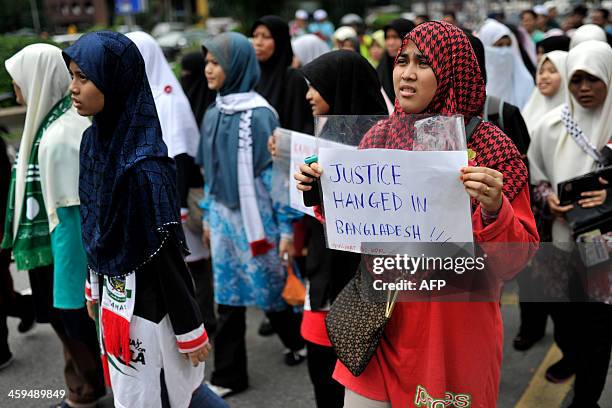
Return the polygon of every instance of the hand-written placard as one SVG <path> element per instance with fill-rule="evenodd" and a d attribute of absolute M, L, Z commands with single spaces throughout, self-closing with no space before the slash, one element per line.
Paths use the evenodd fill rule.
<path fill-rule="evenodd" d="M 356 149 L 355 147 L 342 144 L 323 139 L 316 140 L 317 138 L 309 135 L 297 132 L 291 131 L 291 145 L 290 158 L 289 177 L 292 182 L 294 172 L 299 171 L 300 165 L 304 163 L 304 159 L 309 156 L 317 153 L 318 147 L 345 149 Z M 290 183 L 290 206 L 299 211 L 314 217 L 314 212 L 312 208 L 304 206 L 303 201 L 303 193 L 295 187 L 295 183 Z"/>
<path fill-rule="evenodd" d="M 451 151 L 439 152 L 374 149 L 351 151 L 323 148 L 319 151 L 319 161 L 323 167 L 322 184 L 328 247 L 353 252 L 364 252 L 363 243 L 407 242 L 456 242 L 469 243 L 473 242 L 470 201 L 459 178 L 459 168 L 468 164 L 466 151 Z M 386 249 L 368 245 L 367 253 L 386 254 Z"/>

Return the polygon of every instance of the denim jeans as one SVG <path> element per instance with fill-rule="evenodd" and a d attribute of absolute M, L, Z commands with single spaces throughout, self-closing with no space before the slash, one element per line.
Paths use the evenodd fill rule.
<path fill-rule="evenodd" d="M 229 408 L 229 405 L 221 398 L 214 393 L 206 384 L 203 384 L 193 393 L 189 408 Z"/>

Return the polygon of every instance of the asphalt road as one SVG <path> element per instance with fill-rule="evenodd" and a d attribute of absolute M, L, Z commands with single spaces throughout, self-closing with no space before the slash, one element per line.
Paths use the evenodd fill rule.
<path fill-rule="evenodd" d="M 260 337 L 256 332 L 263 314 L 256 310 L 249 310 L 247 339 L 251 388 L 244 393 L 228 398 L 229 405 L 233 408 L 308 408 L 315 407 L 313 395 L 305 363 L 296 367 L 284 366 L 282 353 L 283 347 L 276 337 Z M 551 362 L 556 361 L 552 340 L 551 330 L 552 326 L 549 321 L 547 336 L 527 352 L 517 352 L 512 349 L 511 342 L 518 328 L 518 307 L 514 303 L 515 297 L 511 295 L 505 297 L 506 304 L 502 306 L 505 329 L 504 360 L 498 408 L 557 408 L 566 407 L 571 399 L 570 385 L 552 385 L 542 379 L 542 370 Z M 39 325 L 23 336 L 16 331 L 18 320 L 9 318 L 10 344 L 16 360 L 10 367 L 0 372 L 0 408 L 32 408 L 47 407 L 58 400 L 50 399 L 9 399 L 8 394 L 11 389 L 62 390 L 64 386 L 62 370 L 63 364 L 61 345 L 49 325 Z M 612 407 L 612 369 L 608 377 L 608 385 L 600 402 L 601 407 Z M 29 286 L 26 273 L 13 273 L 17 290 L 26 290 Z M 104 408 L 113 406 L 110 399 L 100 405 Z"/>

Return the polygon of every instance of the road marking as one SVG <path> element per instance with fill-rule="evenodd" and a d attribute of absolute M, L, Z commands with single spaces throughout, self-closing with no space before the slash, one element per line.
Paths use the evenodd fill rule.
<path fill-rule="evenodd" d="M 551 408 L 560 408 L 566 396 L 571 389 L 574 381 L 574 377 L 562 384 L 555 384 L 548 382 L 545 378 L 546 369 L 551 365 L 561 359 L 562 354 L 558 347 L 553 343 L 543 360 L 539 366 L 519 401 L 514 408 L 538 408 L 542 407 Z"/>

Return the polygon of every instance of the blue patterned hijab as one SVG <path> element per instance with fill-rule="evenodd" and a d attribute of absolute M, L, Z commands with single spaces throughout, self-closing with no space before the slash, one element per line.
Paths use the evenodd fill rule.
<path fill-rule="evenodd" d="M 97 32 L 85 35 L 63 52 L 66 64 L 73 60 L 104 95 L 105 102 L 103 111 L 94 116 L 92 125 L 84 132 L 80 152 L 80 176 L 79 189 L 83 239 L 90 269 L 97 273 L 113 277 L 130 274 L 151 260 L 167 239 L 184 242 L 176 189 L 176 175 L 172 159 L 168 158 L 153 98 L 145 72 L 144 62 L 135 44 L 124 35 L 112 32 Z"/>

